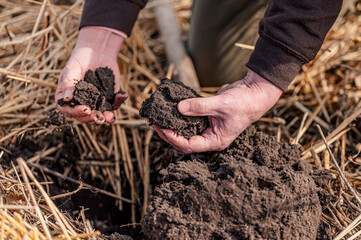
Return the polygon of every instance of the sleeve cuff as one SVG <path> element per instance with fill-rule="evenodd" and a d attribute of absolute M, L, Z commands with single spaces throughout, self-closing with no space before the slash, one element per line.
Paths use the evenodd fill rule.
<path fill-rule="evenodd" d="M 298 58 L 289 53 L 288 51 L 265 38 L 261 36 L 258 40 L 256 44 L 255 49 L 252 54 L 249 61 L 246 65 L 247 67 L 272 83 L 284 91 L 286 91 L 289 85 L 302 68 L 303 62 Z"/>
<path fill-rule="evenodd" d="M 128 36 L 129 36 L 139 13 L 142 7 L 139 5 L 129 1 L 109 0 L 87 0 L 84 5 L 80 27 L 81 28 L 87 26 L 97 26 L 110 28 L 118 30 L 124 32 Z"/>
<path fill-rule="evenodd" d="M 85 26 L 82 28 L 94 28 L 103 30 L 111 32 L 123 38 L 124 39 L 126 39 L 128 37 L 124 32 L 111 28 L 100 26 Z"/>

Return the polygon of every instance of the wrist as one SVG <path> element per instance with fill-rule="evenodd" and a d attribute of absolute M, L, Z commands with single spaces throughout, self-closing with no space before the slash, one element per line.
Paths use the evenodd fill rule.
<path fill-rule="evenodd" d="M 120 50 L 122 44 L 126 35 L 122 35 L 120 31 L 115 32 L 116 30 L 112 31 L 112 29 L 105 28 L 101 27 L 94 27 L 90 26 L 88 27 L 84 27 L 80 29 L 79 34 L 75 48 L 75 49 L 88 48 L 92 50 L 115 58 Z"/>
<path fill-rule="evenodd" d="M 253 91 L 267 95 L 273 99 L 277 99 L 282 95 L 283 91 L 278 87 L 271 82 L 261 76 L 255 72 L 251 70 L 249 70 L 246 77 L 244 79 L 244 84 Z"/>
<path fill-rule="evenodd" d="M 247 113 L 249 117 L 251 123 L 256 121 L 276 103 L 282 94 L 282 90 L 275 85 L 256 73 L 250 70 L 246 76 L 243 81 L 243 86 L 246 86 L 245 92 L 248 92 L 249 102 L 246 104 L 244 104 Z"/>

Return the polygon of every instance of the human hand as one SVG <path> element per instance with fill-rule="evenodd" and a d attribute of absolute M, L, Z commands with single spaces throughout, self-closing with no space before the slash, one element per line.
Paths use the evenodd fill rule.
<path fill-rule="evenodd" d="M 107 67 L 113 70 L 115 78 L 115 84 L 114 89 L 116 94 L 120 89 L 120 74 L 116 59 L 124 38 L 117 34 L 104 28 L 90 27 L 85 27 L 80 30 L 77 43 L 66 65 L 62 71 L 59 79 L 55 97 L 56 104 L 62 97 L 66 103 L 73 98 L 73 94 L 77 81 L 83 78 L 88 69 L 94 70 L 99 67 Z M 93 121 L 99 124 L 106 122 L 111 123 L 115 121 L 114 115 L 112 112 L 108 111 L 102 113 L 99 111 L 91 110 L 89 106 L 79 105 L 72 107 L 67 105 L 61 106 L 57 105 L 59 111 L 68 117 L 72 117 L 83 123 Z M 113 105 L 113 109 L 117 109 L 126 99 L 128 95 L 125 93 L 116 95 Z"/>
<path fill-rule="evenodd" d="M 207 98 L 194 98 L 181 101 L 178 105 L 178 111 L 184 115 L 191 116 L 209 116 L 210 127 L 203 132 L 201 136 L 194 136 L 188 140 L 182 136 L 178 136 L 173 131 L 168 129 L 164 130 L 156 126 L 153 126 L 161 138 L 169 143 L 179 150 L 185 153 L 190 153 L 212 151 L 219 151 L 223 150 L 231 144 L 239 135 L 243 131 L 251 124 L 256 121 L 276 103 L 283 91 L 267 80 L 250 70 L 247 75 L 243 80 L 236 82 L 224 88 L 218 92 L 216 96 Z"/>

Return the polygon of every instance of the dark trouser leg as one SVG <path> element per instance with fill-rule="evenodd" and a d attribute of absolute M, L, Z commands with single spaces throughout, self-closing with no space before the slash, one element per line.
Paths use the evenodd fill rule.
<path fill-rule="evenodd" d="M 193 0 L 193 11 L 191 21 L 191 25 L 188 38 L 187 47 L 195 65 L 201 86 L 219 86 L 239 80 L 243 78 L 247 72 L 245 65 L 248 61 L 252 51 L 234 46 L 237 42 L 245 44 L 254 45 L 258 36 L 258 24 L 264 13 L 267 4 L 267 0 Z"/>

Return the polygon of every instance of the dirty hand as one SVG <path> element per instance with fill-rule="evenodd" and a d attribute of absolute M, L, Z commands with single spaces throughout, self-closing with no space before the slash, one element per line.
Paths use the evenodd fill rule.
<path fill-rule="evenodd" d="M 157 126 L 153 126 L 161 138 L 171 144 L 177 149 L 185 153 L 190 153 L 210 151 L 219 151 L 223 150 L 231 144 L 235 138 L 251 124 L 256 121 L 276 103 L 283 91 L 254 72 L 250 70 L 244 79 L 236 82 L 219 91 L 216 96 L 207 98 L 194 98 L 181 101 L 178 105 L 179 112 L 188 116 L 209 116 L 210 127 L 204 131 L 202 135 L 193 136 L 189 140 L 181 136 L 176 135 L 174 131 L 161 129 Z"/>
<path fill-rule="evenodd" d="M 119 51 L 124 39 L 122 36 L 115 33 L 110 29 L 94 27 L 85 27 L 80 30 L 76 46 L 75 47 L 70 58 L 61 73 L 59 79 L 55 97 L 56 104 L 60 98 L 64 98 L 65 103 L 73 98 L 73 92 L 77 81 L 83 78 L 88 69 L 94 70 L 99 67 L 107 67 L 113 70 L 115 78 L 115 92 L 120 91 L 120 74 L 116 59 Z M 99 124 L 106 122 L 113 123 L 115 119 L 113 113 L 109 111 L 102 113 L 98 111 L 91 110 L 89 106 L 79 105 L 72 107 L 67 105 L 61 106 L 57 105 L 60 112 L 66 116 L 75 118 L 81 122 L 90 122 L 94 121 Z M 113 109 L 117 109 L 127 99 L 127 94 L 117 94 L 113 104 Z"/>

